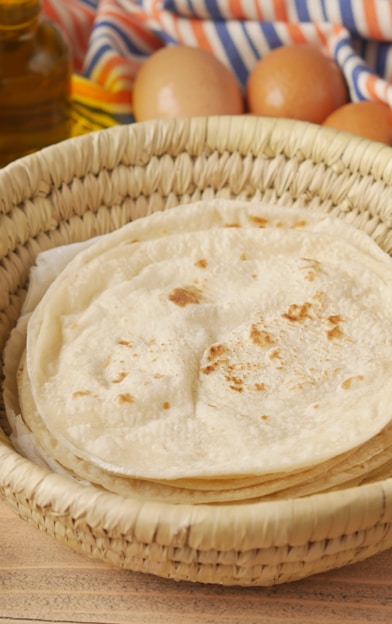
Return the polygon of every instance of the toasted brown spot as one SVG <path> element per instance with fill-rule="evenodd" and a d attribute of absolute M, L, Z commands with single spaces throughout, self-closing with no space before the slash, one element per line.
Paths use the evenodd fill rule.
<path fill-rule="evenodd" d="M 266 387 L 264 383 L 260 382 L 261 383 L 257 383 L 254 385 L 254 389 L 257 391 L 264 391 Z"/>
<path fill-rule="evenodd" d="M 24 369 L 24 366 L 22 365 L 18 368 L 16 376 L 18 382 L 20 382 L 22 378 Z"/>
<path fill-rule="evenodd" d="M 342 383 L 341 385 L 343 389 L 350 389 L 351 386 L 353 382 L 358 381 L 356 380 L 361 381 L 364 379 L 363 375 L 359 375 L 349 378 L 345 379 Z"/>
<path fill-rule="evenodd" d="M 268 224 L 269 220 L 265 218 L 257 216 L 258 215 L 251 215 L 248 217 L 250 221 L 256 225 L 261 228 L 265 228 Z"/>
<path fill-rule="evenodd" d="M 229 385 L 230 389 L 234 390 L 241 393 L 242 391 L 243 393 L 243 387 L 241 386 L 233 385 Z"/>
<path fill-rule="evenodd" d="M 132 403 L 134 402 L 134 398 L 131 394 L 127 393 L 123 393 L 118 395 L 118 400 L 120 404 Z"/>
<path fill-rule="evenodd" d="M 260 419 L 264 421 L 267 421 L 269 417 L 267 416 L 269 415 L 264 415 L 260 416 Z"/>
<path fill-rule="evenodd" d="M 307 224 L 306 220 L 298 220 L 293 224 L 293 228 L 298 228 L 305 227 Z"/>
<path fill-rule="evenodd" d="M 168 409 L 170 408 L 170 403 L 167 401 L 166 400 L 163 404 L 163 409 L 167 410 Z"/>
<path fill-rule="evenodd" d="M 119 339 L 118 344 L 125 346 L 132 346 L 131 342 L 130 342 L 126 340 L 120 340 Z"/>
<path fill-rule="evenodd" d="M 247 259 L 247 255 L 244 253 L 243 252 L 240 256 L 240 260 L 242 261 L 246 261 Z"/>
<path fill-rule="evenodd" d="M 302 321 L 308 318 L 311 318 L 308 311 L 312 308 L 312 304 L 308 302 L 304 302 L 306 303 L 300 305 L 296 304 L 290 305 L 287 312 L 281 315 L 282 317 L 287 319 L 291 321 Z"/>
<path fill-rule="evenodd" d="M 77 398 L 90 395 L 92 393 L 88 390 L 84 391 L 83 390 L 79 390 L 72 393 L 72 398 Z"/>
<path fill-rule="evenodd" d="M 227 379 L 229 381 L 235 385 L 238 386 L 243 384 L 243 380 L 240 378 L 233 376 L 228 376 Z"/>
<path fill-rule="evenodd" d="M 250 338 L 254 344 L 263 347 L 269 346 L 275 343 L 269 334 L 265 331 L 258 328 L 256 324 L 252 324 L 250 332 Z"/>
<path fill-rule="evenodd" d="M 190 304 L 199 304 L 203 300 L 203 296 L 202 291 L 192 285 L 187 287 L 182 287 L 176 288 L 172 290 L 168 297 L 169 300 L 180 307 L 184 307 Z"/>
<path fill-rule="evenodd" d="M 272 361 L 272 359 L 276 359 L 280 358 L 280 354 L 279 350 L 275 349 L 272 353 L 270 353 L 269 357 Z"/>
<path fill-rule="evenodd" d="M 322 291 L 317 291 L 313 296 L 312 298 L 315 302 L 322 303 L 325 296 L 325 293 Z"/>
<path fill-rule="evenodd" d="M 224 227 L 233 228 L 239 228 L 240 226 L 240 224 L 236 223 L 228 223 L 224 225 Z"/>
<path fill-rule="evenodd" d="M 194 263 L 196 267 L 201 268 L 206 268 L 208 264 L 206 259 L 203 258 L 198 260 Z"/>
<path fill-rule="evenodd" d="M 227 352 L 227 348 L 225 345 L 221 344 L 214 344 L 209 347 L 209 351 L 208 358 L 210 361 L 225 354 Z"/>
<path fill-rule="evenodd" d="M 343 336 L 343 332 L 342 331 L 338 325 L 336 325 L 330 330 L 326 332 L 327 334 L 327 338 L 330 340 L 334 339 L 338 339 L 342 337 Z"/>
<path fill-rule="evenodd" d="M 207 375 L 212 373 L 215 371 L 217 367 L 217 363 L 215 361 L 215 364 L 211 364 L 204 366 L 201 370 L 202 373 L 207 374 Z"/>
<path fill-rule="evenodd" d="M 328 317 L 328 321 L 335 325 L 341 322 L 342 320 L 342 319 L 341 315 L 331 315 Z"/>
<path fill-rule="evenodd" d="M 127 377 L 128 374 L 129 373 L 124 371 L 120 373 L 119 374 L 116 378 L 111 381 L 115 384 L 120 383 Z"/>
<path fill-rule="evenodd" d="M 320 262 L 314 259 L 310 259 L 305 257 L 301 259 L 304 261 L 305 265 L 303 268 L 309 270 L 305 277 L 308 281 L 314 281 L 317 274 L 325 274 L 325 272 L 322 268 Z M 302 227 L 302 223 L 306 226 L 306 222 L 299 221 L 292 227 Z"/>
<path fill-rule="evenodd" d="M 310 380 L 306 380 L 308 381 L 299 382 L 298 384 L 295 384 L 292 386 L 290 388 L 291 391 L 302 390 L 307 386 L 310 385 L 314 385 L 314 382 Z"/>

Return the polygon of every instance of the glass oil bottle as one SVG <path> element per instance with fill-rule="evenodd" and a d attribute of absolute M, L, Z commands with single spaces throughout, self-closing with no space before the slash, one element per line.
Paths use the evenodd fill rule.
<path fill-rule="evenodd" d="M 67 45 L 59 29 L 41 14 L 41 0 L 0 0 L 0 167 L 22 156 L 68 137 L 70 133 L 70 116 L 69 112 L 70 98 L 71 60 Z"/>

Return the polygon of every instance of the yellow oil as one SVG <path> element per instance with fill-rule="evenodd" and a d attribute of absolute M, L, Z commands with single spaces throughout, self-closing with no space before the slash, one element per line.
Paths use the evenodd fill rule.
<path fill-rule="evenodd" d="M 59 30 L 50 22 L 42 18 L 40 11 L 40 2 L 36 0 L 0 0 L 0 167 L 19 157 L 66 138 L 70 135 L 70 116 L 69 112 L 70 98 L 71 62 L 68 48 Z"/>

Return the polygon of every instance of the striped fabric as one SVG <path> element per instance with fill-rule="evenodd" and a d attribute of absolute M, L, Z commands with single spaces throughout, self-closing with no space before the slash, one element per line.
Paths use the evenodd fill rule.
<path fill-rule="evenodd" d="M 201 47 L 213 53 L 232 69 L 240 84 L 244 86 L 248 75 L 257 60 L 271 49 L 283 44 L 306 42 L 315 44 L 337 61 L 345 75 L 352 100 L 372 99 L 392 103 L 392 0 L 43 0 L 43 11 L 61 27 L 69 43 L 74 59 L 73 94 L 74 135 L 118 123 L 132 122 L 132 86 L 136 73 L 148 55 L 162 46 L 179 43 Z"/>

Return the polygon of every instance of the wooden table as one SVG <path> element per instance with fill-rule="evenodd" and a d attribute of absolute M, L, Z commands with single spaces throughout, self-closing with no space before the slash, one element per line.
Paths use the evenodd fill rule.
<path fill-rule="evenodd" d="M 289 584 L 267 588 L 232 588 L 175 582 L 113 568 L 103 563 L 90 560 L 76 553 L 17 517 L 4 503 L 0 502 L 0 623 L 20 624 L 26 622 L 38 624 L 58 623 L 133 624 L 279 624 L 338 624 L 342 622 L 360 624 L 377 623 L 392 624 L 392 551 L 387 551 L 367 561 Z"/>

